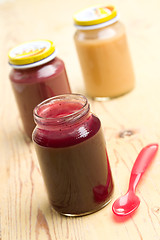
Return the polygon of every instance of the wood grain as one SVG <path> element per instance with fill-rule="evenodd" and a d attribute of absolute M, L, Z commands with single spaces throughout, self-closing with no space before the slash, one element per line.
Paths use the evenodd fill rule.
<path fill-rule="evenodd" d="M 61 216 L 50 208 L 36 155 L 32 143 L 25 138 L 19 115 L 8 77 L 10 69 L 7 63 L 7 53 L 10 48 L 24 41 L 40 38 L 52 39 L 55 43 L 59 50 L 59 55 L 65 62 L 71 86 L 73 91 L 85 94 L 83 81 L 73 41 L 74 30 L 72 19 L 72 14 L 79 9 L 92 4 L 88 0 L 76 1 L 70 0 L 66 1 L 18 0 L 0 1 L 0 72 L 1 76 L 0 85 L 0 96 L 1 100 L 0 111 L 0 159 L 1 163 L 0 176 L 0 240 L 95 240 L 100 239 L 125 240 L 160 240 L 160 154 L 158 153 L 149 169 L 145 174 L 136 192 L 141 200 L 140 208 L 132 216 L 125 218 L 116 218 L 111 211 L 111 203 L 100 211 L 84 217 L 71 218 Z M 127 190 L 129 176 L 134 160 L 142 147 L 152 142 L 160 142 L 160 63 L 159 59 L 160 53 L 159 43 L 160 37 L 158 30 L 160 28 L 159 13 L 160 3 L 156 0 L 150 2 L 137 0 L 133 2 L 126 0 L 121 1 L 113 0 L 121 14 L 121 19 L 126 26 L 130 48 L 133 60 L 136 77 L 136 87 L 131 93 L 107 102 L 96 102 L 90 99 L 91 109 L 101 120 L 105 136 L 109 158 L 115 186 L 113 200 Z M 93 0 L 92 5 L 100 1 Z"/>

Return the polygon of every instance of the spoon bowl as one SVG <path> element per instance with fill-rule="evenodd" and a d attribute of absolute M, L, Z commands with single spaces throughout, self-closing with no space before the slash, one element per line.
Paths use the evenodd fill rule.
<path fill-rule="evenodd" d="M 128 191 L 126 194 L 118 198 L 114 203 L 112 207 L 112 211 L 117 215 L 125 216 L 131 213 L 138 208 L 139 204 L 140 204 L 140 200 L 138 196 L 132 191 Z"/>

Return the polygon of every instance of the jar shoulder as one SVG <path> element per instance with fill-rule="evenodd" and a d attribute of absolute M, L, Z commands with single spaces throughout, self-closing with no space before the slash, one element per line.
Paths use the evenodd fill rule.
<path fill-rule="evenodd" d="M 88 139 L 95 135 L 101 128 L 101 124 L 99 119 L 95 115 L 91 114 L 89 118 L 82 122 L 78 124 L 73 125 L 66 128 L 62 126 L 58 128 L 53 130 L 41 129 L 37 127 L 35 129 L 33 133 L 33 138 L 34 142 L 42 146 L 47 147 L 56 147 L 54 148 L 66 147 L 78 144 L 79 143 L 83 142 Z"/>
<path fill-rule="evenodd" d="M 55 76 L 62 72 L 64 69 L 65 68 L 64 63 L 60 58 L 56 57 L 56 58 L 49 62 L 40 66 L 31 68 L 23 69 L 15 69 L 13 68 L 10 72 L 9 77 L 12 82 L 21 83 L 32 83 L 42 81 L 45 79 L 47 79 Z"/>
<path fill-rule="evenodd" d="M 91 30 L 77 30 L 75 33 L 74 37 L 75 41 L 99 40 L 104 39 L 111 39 L 119 36 L 125 34 L 125 29 L 124 24 L 118 21 L 118 22 L 115 23 L 105 27 Z"/>

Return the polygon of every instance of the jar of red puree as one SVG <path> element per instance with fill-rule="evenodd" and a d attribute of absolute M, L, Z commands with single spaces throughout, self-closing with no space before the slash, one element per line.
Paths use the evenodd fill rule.
<path fill-rule="evenodd" d="M 101 100 L 108 98 L 112 98 L 117 97 L 126 93 L 133 89 L 135 82 L 134 74 L 132 65 L 131 58 L 128 46 L 126 36 L 124 25 L 117 19 L 119 19 L 116 8 L 110 5 L 108 6 L 102 6 L 90 7 L 79 12 L 74 15 L 74 22 L 77 29 L 74 36 L 75 43 L 80 62 L 86 88 L 87 93 L 90 97 L 95 98 Z"/>
<path fill-rule="evenodd" d="M 36 127 L 33 132 L 33 140 L 37 154 L 41 170 L 48 194 L 49 200 L 53 208 L 62 215 L 71 216 L 76 216 L 85 215 L 96 211 L 100 209 L 110 202 L 113 188 L 112 177 L 106 149 L 104 137 L 102 131 L 100 119 L 90 112 L 90 106 L 85 96 L 77 94 L 66 94 L 54 97 L 44 101 L 37 106 L 34 110 L 34 118 L 36 125 Z"/>
<path fill-rule="evenodd" d="M 12 67 L 12 69 L 9 76 L 11 81 L 12 86 L 18 106 L 21 118 L 23 123 L 24 129 L 29 138 L 31 138 L 33 129 L 34 129 L 35 125 L 33 118 L 33 111 L 34 107 L 42 101 L 46 99 L 54 96 L 60 94 L 71 93 L 71 92 L 66 72 L 64 62 L 57 57 L 57 51 L 52 41 L 46 40 L 40 40 L 38 41 L 33 41 L 24 43 L 14 48 L 9 51 L 9 63 Z"/>

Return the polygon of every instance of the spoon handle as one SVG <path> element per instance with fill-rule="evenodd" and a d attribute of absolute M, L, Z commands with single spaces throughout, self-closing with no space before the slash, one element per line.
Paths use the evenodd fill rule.
<path fill-rule="evenodd" d="M 158 144 L 154 143 L 155 144 L 150 144 L 143 148 L 139 154 L 134 164 L 132 169 L 131 174 L 129 185 L 129 189 L 135 190 L 137 185 L 140 180 L 141 177 L 152 160 L 157 152 L 158 148 Z"/>
<path fill-rule="evenodd" d="M 131 173 L 134 174 L 144 173 L 146 169 L 150 163 L 151 161 L 154 157 L 158 149 L 158 144 L 150 144 L 148 145 L 142 149 L 137 158 L 133 166 L 132 171 Z"/>

